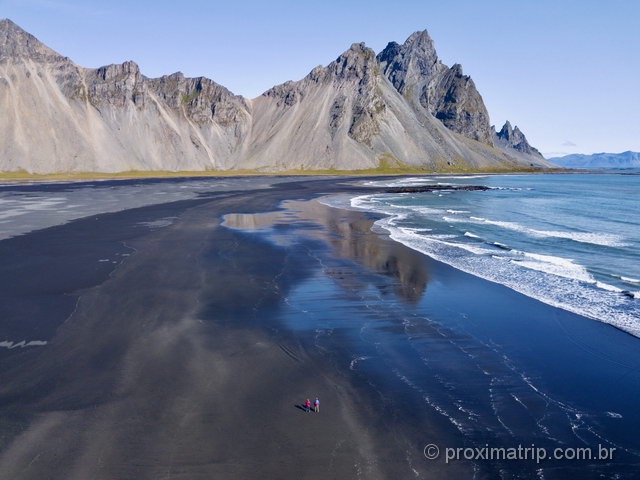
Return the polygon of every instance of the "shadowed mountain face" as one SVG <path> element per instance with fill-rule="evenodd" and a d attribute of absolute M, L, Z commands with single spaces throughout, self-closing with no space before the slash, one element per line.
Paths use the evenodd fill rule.
<path fill-rule="evenodd" d="M 457 63 L 450 68 L 439 61 L 433 42 L 427 31 L 413 33 L 402 46 L 392 41 L 377 57 L 380 62 L 384 73 L 398 91 L 410 102 L 411 106 L 419 112 L 423 110 L 438 118 L 448 129 L 470 138 L 493 146 L 488 112 L 479 93 L 470 77 L 463 75 L 461 66 Z"/>
<path fill-rule="evenodd" d="M 305 79 L 276 86 L 254 100 L 243 99 L 208 78 L 185 78 L 180 72 L 154 79 L 146 78 L 133 61 L 86 70 L 53 51 L 11 21 L 0 20 L 0 171 L 24 170 L 35 173 L 147 170 L 227 170 L 248 168 L 272 171 L 299 169 L 356 169 L 413 166 L 441 171 L 492 168 L 516 169 L 531 165 L 542 168 L 550 166 L 533 148 L 526 152 L 495 141 L 486 108 L 471 79 L 456 65 L 450 68 L 440 62 L 427 32 L 413 33 L 402 46 L 392 42 L 378 55 L 362 43 L 353 45 L 327 67 L 316 67 Z"/>

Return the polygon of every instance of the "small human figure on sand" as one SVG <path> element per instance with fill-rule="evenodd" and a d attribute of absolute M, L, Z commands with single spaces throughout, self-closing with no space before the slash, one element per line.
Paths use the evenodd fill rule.
<path fill-rule="evenodd" d="M 319 410 L 320 402 L 317 396 L 314 401 L 314 409 L 315 413 L 319 413 Z"/>
<path fill-rule="evenodd" d="M 310 399 L 307 398 L 306 402 L 305 403 L 305 409 L 306 413 L 309 413 L 311 409 L 311 403 Z"/>

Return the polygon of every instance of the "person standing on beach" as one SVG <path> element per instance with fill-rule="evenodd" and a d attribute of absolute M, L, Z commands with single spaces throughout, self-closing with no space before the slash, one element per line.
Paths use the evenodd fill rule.
<path fill-rule="evenodd" d="M 319 413 L 319 408 L 320 402 L 317 396 L 314 401 L 314 409 L 315 413 Z"/>
<path fill-rule="evenodd" d="M 307 398 L 306 402 L 305 403 L 305 409 L 306 413 L 309 413 L 311 408 L 311 403 L 310 399 Z"/>

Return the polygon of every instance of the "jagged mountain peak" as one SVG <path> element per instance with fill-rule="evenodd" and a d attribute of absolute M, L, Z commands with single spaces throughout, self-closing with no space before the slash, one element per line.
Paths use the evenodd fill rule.
<path fill-rule="evenodd" d="M 513 128 L 509 120 L 507 120 L 498 134 L 499 136 L 503 137 L 512 135 L 513 131 Z"/>
<path fill-rule="evenodd" d="M 403 94 L 409 89 L 425 80 L 428 80 L 445 67 L 439 61 L 433 42 L 426 30 L 415 32 L 401 45 L 395 42 L 391 42 L 378 54 L 377 58 L 381 65 L 382 70 L 399 92 Z"/>
<path fill-rule="evenodd" d="M 504 148 L 511 149 L 519 153 L 539 158 L 543 158 L 542 154 L 535 148 L 531 146 L 525 136 L 519 128 L 518 126 L 512 127 L 511 123 L 507 120 L 499 132 L 495 133 L 495 127 L 492 126 L 494 140 L 495 144 Z"/>
<path fill-rule="evenodd" d="M 2 18 L 4 19 L 0 19 L 0 32 L 3 32 L 8 29 L 18 29 L 24 32 L 24 30 L 8 18 Z"/>
<path fill-rule="evenodd" d="M 107 81 L 116 79 L 122 76 L 141 76 L 140 66 L 135 62 L 130 60 L 119 64 L 112 64 L 100 67 L 95 70 L 97 76 L 98 76 L 103 80 Z"/>
<path fill-rule="evenodd" d="M 48 47 L 41 42 L 34 36 L 27 32 L 9 19 L 2 19 L 0 22 L 0 60 L 5 61 L 8 59 L 28 59 L 45 62 L 60 61 L 65 59 L 64 57 Z"/>
<path fill-rule="evenodd" d="M 334 82 L 342 83 L 356 81 L 360 83 L 365 83 L 372 79 L 374 74 L 379 73 L 379 65 L 374 51 L 368 47 L 363 42 L 355 43 L 326 67 L 320 65 L 312 69 L 310 73 L 303 79 L 299 81 L 287 81 L 273 87 L 261 95 L 268 97 L 278 97 L 287 105 L 292 105 L 300 100 L 304 95 L 305 85 L 311 83 Z"/>
<path fill-rule="evenodd" d="M 514 141 L 519 142 L 523 140 L 526 141 L 526 138 L 517 125 L 512 127 L 511 122 L 507 120 L 501 129 L 496 135 L 501 138 L 507 141 Z"/>
<path fill-rule="evenodd" d="M 458 75 L 464 76 L 462 64 L 456 63 L 449 68 L 453 71 Z"/>
<path fill-rule="evenodd" d="M 423 30 L 421 31 L 417 31 L 410 35 L 406 40 L 403 45 L 405 48 L 413 50 L 419 50 L 425 52 L 431 52 L 435 53 L 435 48 L 434 43 L 427 30 Z"/>
<path fill-rule="evenodd" d="M 416 65 L 421 71 L 429 67 L 438 61 L 438 59 L 433 41 L 426 30 L 415 32 L 408 37 L 402 45 L 394 41 L 389 42 L 383 50 L 378 56 L 378 60 L 382 63 L 388 63 L 391 61 L 401 59 L 407 64 L 412 62 L 418 64 Z"/>
<path fill-rule="evenodd" d="M 432 40 L 427 31 L 414 32 L 401 46 L 392 41 L 377 57 L 383 72 L 399 93 L 409 101 L 417 112 L 422 115 L 427 114 L 435 117 L 451 130 L 472 139 L 492 145 L 492 134 L 487 110 L 481 97 L 470 77 L 464 75 L 460 64 L 454 64 L 450 69 L 439 60 Z"/>
<path fill-rule="evenodd" d="M 375 52 L 363 43 L 353 43 L 349 49 L 344 52 L 333 62 L 327 67 L 329 72 L 333 74 L 338 78 L 347 80 L 352 78 L 362 79 L 370 75 L 374 69 L 378 68 Z"/>
<path fill-rule="evenodd" d="M 508 141 L 527 141 L 525 136 L 517 125 L 513 126 L 511 125 L 510 121 L 507 120 L 501 129 L 496 135 Z"/>
<path fill-rule="evenodd" d="M 6 36 L 10 36 L 11 39 L 16 39 L 22 36 L 34 37 L 15 23 L 7 18 L 3 18 L 5 19 L 0 19 L 0 35 Z"/>

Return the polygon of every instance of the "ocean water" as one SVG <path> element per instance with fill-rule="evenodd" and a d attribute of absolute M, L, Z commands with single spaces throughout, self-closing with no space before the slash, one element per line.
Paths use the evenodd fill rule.
<path fill-rule="evenodd" d="M 350 200 L 351 207 L 386 214 L 376 225 L 389 232 L 393 239 L 460 270 L 506 286 L 518 292 L 546 303 L 586 317 L 605 322 L 640 338 L 640 222 L 637 217 L 640 207 L 640 175 L 608 174 L 558 174 L 416 178 L 368 182 L 369 186 L 443 185 L 485 185 L 492 188 L 488 191 L 440 191 L 431 193 L 363 195 Z"/>
<path fill-rule="evenodd" d="M 607 324 L 567 311 L 589 300 L 589 306 L 608 309 L 635 324 L 634 298 L 618 291 L 628 281 L 611 275 L 609 288 L 585 259 L 574 254 L 584 249 L 625 249 L 631 235 L 619 228 L 599 237 L 576 221 L 572 229 L 551 221 L 551 208 L 538 207 L 538 221 L 524 222 L 523 206 L 514 199 L 531 202 L 547 180 L 546 190 L 563 197 L 560 182 L 571 178 L 526 176 L 392 180 L 399 184 L 439 182 L 493 185 L 496 191 L 405 195 L 329 196 L 320 202 L 342 208 L 352 203 L 386 214 L 377 224 L 400 242 L 389 241 L 386 236 L 371 234 L 369 216 L 341 208 L 314 209 L 313 202 L 284 202 L 278 212 L 228 216 L 224 225 L 264 239 L 288 253 L 280 277 L 297 279 L 287 289 L 277 288 L 282 300 L 275 317 L 293 332 L 307 351 L 327 359 L 358 387 L 366 402 L 375 402 L 391 431 L 385 439 L 396 458 L 406 458 L 406 465 L 397 465 L 397 478 L 558 479 L 637 478 L 640 452 L 636 430 L 640 417 L 637 401 L 640 390 L 640 352 L 637 338 Z M 615 449 L 614 460 L 487 461 L 482 459 L 455 464 L 466 471 L 435 473 L 422 451 L 429 443 L 441 448 L 494 448 L 540 447 L 551 453 L 557 448 Z M 534 299 L 535 289 L 568 295 L 564 310 Z M 525 252 L 553 266 L 567 264 L 566 271 L 519 266 Z M 472 229 L 486 223 L 471 216 L 492 221 L 518 223 L 521 227 Z M 543 249 L 545 239 L 562 244 L 573 256 Z M 309 267 L 309 275 L 301 279 L 292 274 L 302 262 Z M 502 255 L 499 265 L 513 262 L 519 270 L 491 269 Z M 497 274 L 510 274 L 517 287 L 504 288 L 508 281 Z M 467 218 L 467 226 L 445 220 L 441 217 Z M 598 292 L 615 298 L 600 306 Z M 571 304 L 579 286 L 586 297 Z M 536 230 L 529 239 L 514 228 Z M 449 265 L 468 271 L 479 268 L 475 275 L 462 274 Z M 492 202 L 505 203 L 503 218 Z M 531 288 L 528 297 L 515 292 Z M 580 277 L 569 275 L 581 267 Z M 475 257 L 488 263 L 472 263 Z M 547 276 L 558 277 L 554 285 Z"/>

